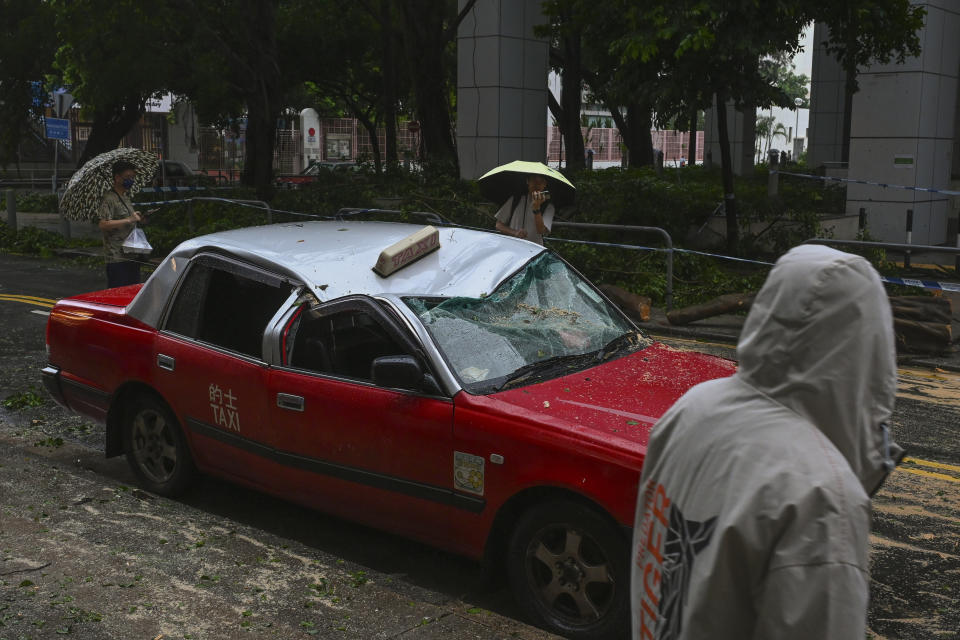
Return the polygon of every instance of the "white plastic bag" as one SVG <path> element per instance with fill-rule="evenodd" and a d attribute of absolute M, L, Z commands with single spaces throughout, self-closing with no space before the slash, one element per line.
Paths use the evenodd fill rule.
<path fill-rule="evenodd" d="M 122 249 L 123 253 L 140 254 L 148 254 L 152 252 L 152 247 L 147 240 L 146 236 L 142 230 L 138 227 L 134 228 L 123 242 Z"/>

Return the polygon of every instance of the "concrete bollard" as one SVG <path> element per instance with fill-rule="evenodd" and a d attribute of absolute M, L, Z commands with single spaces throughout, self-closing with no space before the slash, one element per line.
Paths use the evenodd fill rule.
<path fill-rule="evenodd" d="M 906 244 L 912 244 L 913 209 L 907 209 L 906 230 Z M 909 249 L 905 252 L 904 263 L 904 268 L 911 268 L 911 253 Z"/>
<path fill-rule="evenodd" d="M 769 169 L 768 182 L 768 197 L 774 197 L 778 196 L 779 184 L 779 153 L 775 150 L 770 150 L 768 153 L 768 165 Z"/>
<path fill-rule="evenodd" d="M 7 220 L 8 225 L 13 232 L 17 230 L 16 199 L 15 198 L 15 191 L 9 188 L 6 192 Z"/>
<path fill-rule="evenodd" d="M 960 249 L 960 212 L 958 212 L 958 220 L 956 245 L 957 249 Z M 955 271 L 960 275 L 960 253 L 958 253 L 955 258 Z"/>

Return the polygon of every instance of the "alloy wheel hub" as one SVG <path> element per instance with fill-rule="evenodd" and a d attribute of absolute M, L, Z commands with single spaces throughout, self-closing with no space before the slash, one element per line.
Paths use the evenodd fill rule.
<path fill-rule="evenodd" d="M 575 591 L 579 589 L 585 573 L 577 561 L 573 558 L 568 558 L 562 562 L 557 562 L 555 569 L 557 578 L 560 584 Z"/>

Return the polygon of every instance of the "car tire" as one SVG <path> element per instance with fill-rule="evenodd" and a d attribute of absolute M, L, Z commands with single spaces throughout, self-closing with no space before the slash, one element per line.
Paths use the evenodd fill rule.
<path fill-rule="evenodd" d="M 126 458 L 135 476 L 144 488 L 159 495 L 171 497 L 181 494 L 190 485 L 196 474 L 195 468 L 190 451 L 178 422 L 171 410 L 161 400 L 151 395 L 143 394 L 136 397 L 126 412 L 123 437 Z"/>
<path fill-rule="evenodd" d="M 629 598 L 629 542 L 613 522 L 587 506 L 567 500 L 539 504 L 524 513 L 511 535 L 507 559 L 507 570 L 512 590 L 517 601 L 534 622 L 564 636 L 577 639 L 626 638 L 629 632 L 630 619 Z"/>

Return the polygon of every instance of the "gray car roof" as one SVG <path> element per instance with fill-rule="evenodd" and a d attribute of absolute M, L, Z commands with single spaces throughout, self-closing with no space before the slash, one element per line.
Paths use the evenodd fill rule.
<path fill-rule="evenodd" d="M 180 244 L 155 271 L 127 309 L 129 314 L 152 326 L 157 326 L 165 303 L 189 259 L 198 253 L 212 251 L 229 255 L 303 282 L 322 302 L 351 294 L 407 294 L 435 297 L 465 296 L 476 297 L 492 292 L 503 281 L 544 250 L 543 246 L 490 232 L 450 227 L 439 227 L 440 248 L 386 277 L 382 277 L 372 270 L 382 250 L 421 229 L 422 225 L 375 222 L 312 221 L 278 224 L 220 232 L 191 239 Z"/>

